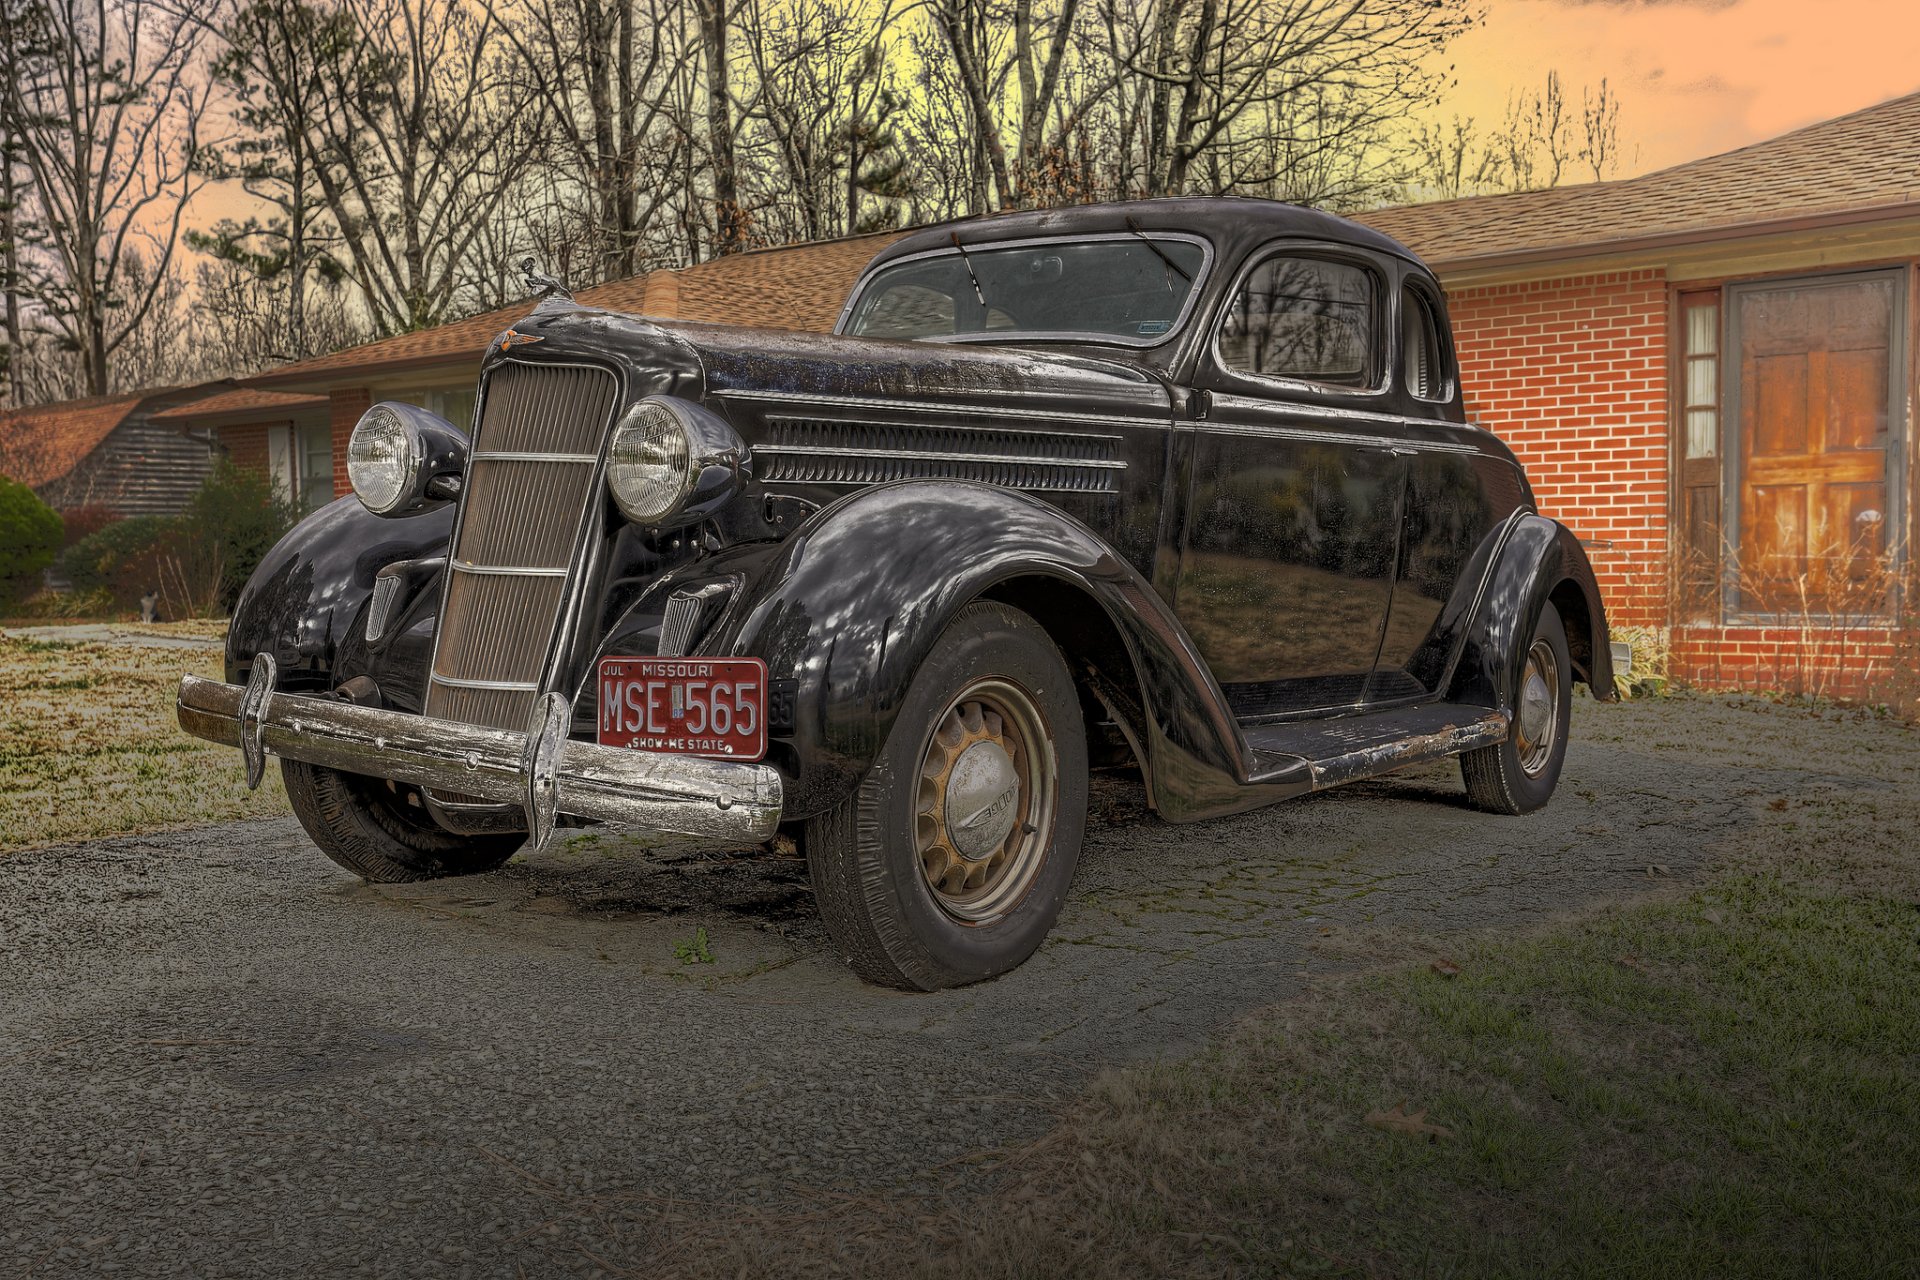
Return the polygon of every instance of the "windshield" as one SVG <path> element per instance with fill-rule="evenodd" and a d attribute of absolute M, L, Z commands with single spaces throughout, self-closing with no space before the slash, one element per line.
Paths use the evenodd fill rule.
<path fill-rule="evenodd" d="M 1166 340 L 1177 329 L 1193 297 L 1208 256 L 1204 243 L 1182 236 L 1157 234 L 1022 242 L 946 250 L 884 266 L 866 281 L 842 331 L 854 336 L 932 340 L 1004 339 L 1035 336 L 1150 346 Z"/>

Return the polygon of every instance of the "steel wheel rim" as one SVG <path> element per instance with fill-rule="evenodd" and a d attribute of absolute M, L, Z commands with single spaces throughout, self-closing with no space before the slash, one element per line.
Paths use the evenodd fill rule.
<path fill-rule="evenodd" d="M 1057 756 L 1046 720 L 1029 694 L 1011 681 L 992 676 L 971 682 L 947 704 L 925 739 L 916 785 L 915 850 L 926 888 L 941 910 L 964 925 L 984 925 L 1003 917 L 1023 899 L 1037 879 L 1050 847 L 1058 784 Z"/>
<path fill-rule="evenodd" d="M 1514 732 L 1516 753 L 1521 769 L 1529 778 L 1537 778 L 1544 772 L 1553 755 L 1558 735 L 1558 707 L 1561 675 L 1556 654 L 1548 640 L 1536 640 L 1529 651 L 1522 673 L 1519 703 Z"/>

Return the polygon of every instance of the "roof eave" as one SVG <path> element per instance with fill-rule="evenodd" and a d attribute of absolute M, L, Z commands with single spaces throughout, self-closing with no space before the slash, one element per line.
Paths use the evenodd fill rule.
<path fill-rule="evenodd" d="M 1670 248 L 1719 243 L 1846 226 L 1920 218 L 1920 201 L 1908 200 L 1891 204 L 1836 210 L 1759 221 L 1600 240 L 1585 240 L 1480 254 L 1422 257 L 1436 273 L 1452 274 L 1497 270 L 1546 262 L 1568 262 Z"/>

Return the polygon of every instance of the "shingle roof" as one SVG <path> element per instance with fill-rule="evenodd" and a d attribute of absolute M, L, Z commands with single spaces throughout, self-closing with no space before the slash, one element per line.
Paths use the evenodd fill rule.
<path fill-rule="evenodd" d="M 1879 210 L 1920 216 L 1920 92 L 1742 148 L 1629 179 L 1384 209 L 1358 215 L 1356 219 L 1399 240 L 1435 266 L 1509 255 L 1550 256 L 1553 250 L 1605 251 L 1606 247 L 1656 237 L 1721 234 L 1776 222 Z"/>
<path fill-rule="evenodd" d="M 201 420 L 216 416 L 227 417 L 252 413 L 271 415 L 321 407 L 328 403 L 326 395 L 315 393 L 277 391 L 261 388 L 240 386 L 162 410 L 151 415 L 158 421 Z"/>
<path fill-rule="evenodd" d="M 832 326 L 851 284 L 868 261 L 902 233 L 882 232 L 729 255 L 683 269 L 658 271 L 583 289 L 576 297 L 584 305 L 680 319 L 774 328 L 826 329 Z M 380 340 L 276 368 L 247 381 L 250 385 L 325 382 L 346 371 L 374 371 L 457 361 L 478 361 L 488 341 L 531 309 L 531 300 L 441 326 Z"/>
<path fill-rule="evenodd" d="M 35 489 L 68 475 L 153 393 L 138 392 L 126 394 L 94 397 L 0 412 L 0 472 Z"/>

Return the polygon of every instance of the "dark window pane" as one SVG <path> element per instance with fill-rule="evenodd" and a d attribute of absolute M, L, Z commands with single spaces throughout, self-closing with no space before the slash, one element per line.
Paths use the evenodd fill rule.
<path fill-rule="evenodd" d="M 1402 309 L 1402 375 L 1411 394 L 1417 398 L 1435 400 L 1444 398 L 1447 382 L 1433 309 L 1424 296 L 1413 288 L 1403 292 Z"/>
<path fill-rule="evenodd" d="M 1255 268 L 1230 308 L 1220 338 L 1221 360 L 1233 371 L 1353 386 L 1373 386 L 1374 283 L 1371 273 L 1360 267 L 1323 260 L 1285 257 L 1268 259 Z"/>
<path fill-rule="evenodd" d="M 1082 338 L 1144 346 L 1165 341 L 1179 326 L 1205 262 L 1203 246 L 1180 238 L 1132 238 L 1081 242 L 1065 241 L 998 248 L 987 245 L 908 261 L 881 268 L 864 287 L 844 332 L 859 336 L 910 339 L 1029 335 Z"/>

